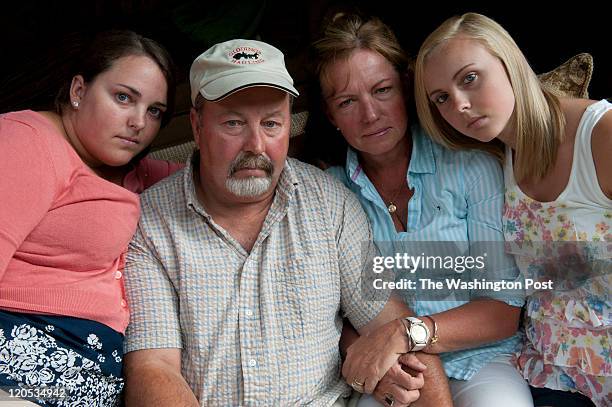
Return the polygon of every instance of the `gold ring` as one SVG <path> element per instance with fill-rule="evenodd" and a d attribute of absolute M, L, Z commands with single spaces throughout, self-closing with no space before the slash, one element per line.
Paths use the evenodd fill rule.
<path fill-rule="evenodd" d="M 364 392 L 364 389 L 365 381 L 362 383 L 358 381 L 356 380 L 358 379 L 354 379 L 350 385 L 356 391 L 362 393 Z"/>

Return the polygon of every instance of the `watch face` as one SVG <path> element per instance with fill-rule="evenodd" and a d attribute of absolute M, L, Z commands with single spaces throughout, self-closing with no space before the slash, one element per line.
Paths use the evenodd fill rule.
<path fill-rule="evenodd" d="M 410 330 L 412 338 L 413 338 L 416 343 L 425 343 L 427 339 L 427 333 L 425 329 L 422 325 L 412 325 Z"/>

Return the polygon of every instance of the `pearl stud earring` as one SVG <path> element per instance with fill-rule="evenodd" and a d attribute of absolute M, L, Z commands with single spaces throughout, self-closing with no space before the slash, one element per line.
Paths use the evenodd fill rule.
<path fill-rule="evenodd" d="M 79 102 L 77 101 L 72 101 L 72 104 L 75 109 L 79 107 Z"/>

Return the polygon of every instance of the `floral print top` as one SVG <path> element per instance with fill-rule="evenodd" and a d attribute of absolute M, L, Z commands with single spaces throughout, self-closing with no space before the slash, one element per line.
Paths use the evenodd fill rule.
<path fill-rule="evenodd" d="M 505 163 L 506 203 L 504 213 L 504 234 L 524 277 L 542 281 L 542 277 L 550 277 L 558 286 L 554 289 L 528 292 L 525 314 L 525 341 L 515 360 L 519 370 L 532 386 L 583 393 L 599 407 L 612 405 L 612 355 L 611 351 L 612 313 L 610 290 L 612 283 L 612 201 L 606 197 L 599 186 L 592 156 L 590 138 L 593 127 L 612 105 L 604 100 L 590 105 L 584 113 L 577 131 L 571 173 L 565 189 L 554 202 L 539 202 L 522 193 L 514 178 L 512 164 L 512 152 L 507 149 Z M 581 262 L 571 263 L 561 260 L 569 247 Z M 536 262 L 544 255 L 554 258 L 554 262 Z M 578 242 L 570 246 L 564 242 Z"/>

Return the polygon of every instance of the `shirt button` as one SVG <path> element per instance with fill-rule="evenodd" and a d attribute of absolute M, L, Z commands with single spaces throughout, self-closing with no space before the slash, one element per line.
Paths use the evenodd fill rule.
<path fill-rule="evenodd" d="M 250 367 L 255 367 L 257 363 L 255 359 L 250 359 L 248 364 L 249 364 Z"/>
<path fill-rule="evenodd" d="M 115 279 L 121 279 L 122 275 L 122 272 L 120 271 L 116 271 L 115 274 Z"/>
<path fill-rule="evenodd" d="M 120 305 L 121 303 L 121 307 L 125 308 L 127 307 L 127 303 L 126 300 L 122 299 Z"/>
<path fill-rule="evenodd" d="M 249 317 L 253 316 L 253 314 L 252 310 L 248 309 L 246 311 L 246 315 Z"/>

